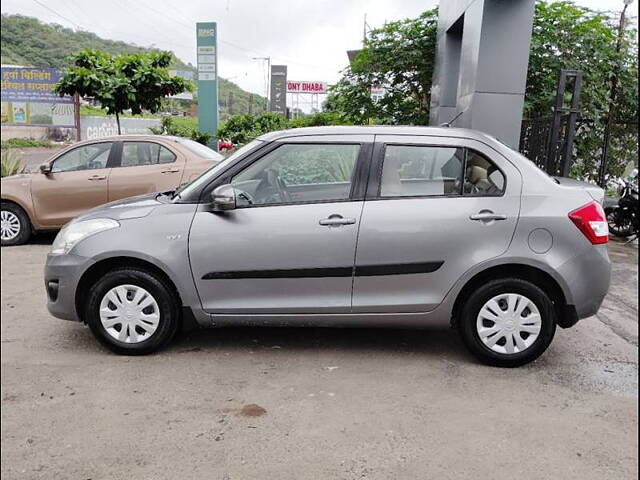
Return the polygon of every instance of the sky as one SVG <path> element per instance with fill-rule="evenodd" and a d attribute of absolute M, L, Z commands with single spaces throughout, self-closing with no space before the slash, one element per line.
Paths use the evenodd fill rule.
<path fill-rule="evenodd" d="M 1 13 L 19 14 L 35 17 L 47 23 L 56 23 L 75 29 L 91 31 L 104 38 L 124 41 L 142 46 L 171 50 L 184 62 L 196 63 L 195 22 L 217 21 L 218 25 L 218 64 L 219 76 L 229 79 L 244 89 L 262 95 L 266 93 L 266 62 L 252 57 L 271 57 L 272 64 L 288 64 L 288 79 L 292 80 L 336 82 L 339 78 L 341 70 L 348 65 L 346 50 L 360 48 L 365 14 L 368 26 L 375 28 L 389 21 L 418 16 L 422 12 L 437 5 L 436 0 L 179 0 L 2 0 Z M 623 4 L 622 0 L 575 0 L 577 4 L 599 10 L 620 10 Z M 637 3 L 631 7 L 637 13 Z"/>

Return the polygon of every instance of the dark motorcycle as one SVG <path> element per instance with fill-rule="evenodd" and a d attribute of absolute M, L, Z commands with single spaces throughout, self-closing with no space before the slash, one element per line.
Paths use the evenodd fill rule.
<path fill-rule="evenodd" d="M 625 238 L 632 236 L 635 238 L 638 236 L 640 215 L 639 216 L 638 187 L 635 179 L 625 180 L 620 179 L 619 182 L 621 189 L 619 198 L 606 197 L 604 207 L 610 233 L 616 236 Z"/>

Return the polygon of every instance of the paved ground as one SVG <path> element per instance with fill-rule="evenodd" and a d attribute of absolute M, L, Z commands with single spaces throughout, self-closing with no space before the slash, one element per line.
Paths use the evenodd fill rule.
<path fill-rule="evenodd" d="M 449 331 L 290 329 L 232 329 L 195 332 L 160 354 L 142 358 L 117 357 L 99 347 L 86 327 L 50 317 L 46 312 L 41 270 L 51 237 L 44 237 L 39 244 L 2 249 L 1 339 L 2 384 L 1 471 L 3 479 L 375 479 L 533 478 L 538 479 L 636 479 L 638 439 L 638 365 L 637 246 L 610 245 L 615 266 L 613 288 L 600 314 L 558 334 L 548 352 L 534 364 L 511 371 L 480 366 L 466 352 L 455 334 Z"/>
<path fill-rule="evenodd" d="M 23 163 L 28 171 L 37 171 L 40 165 L 52 157 L 64 147 L 42 148 L 44 147 L 32 147 L 28 148 L 15 148 L 14 150 L 22 159 Z"/>

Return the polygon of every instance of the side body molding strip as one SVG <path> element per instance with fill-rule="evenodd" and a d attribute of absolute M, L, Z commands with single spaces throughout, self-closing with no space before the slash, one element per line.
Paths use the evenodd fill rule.
<path fill-rule="evenodd" d="M 444 261 L 437 261 L 433 262 L 375 265 L 357 265 L 354 272 L 352 267 L 336 267 L 289 269 L 257 270 L 244 270 L 234 271 L 212 272 L 207 273 L 201 278 L 205 280 L 232 279 L 260 279 L 283 278 L 314 278 L 337 277 L 349 277 L 353 275 L 357 277 L 415 274 L 431 273 L 436 271 L 443 265 Z"/>

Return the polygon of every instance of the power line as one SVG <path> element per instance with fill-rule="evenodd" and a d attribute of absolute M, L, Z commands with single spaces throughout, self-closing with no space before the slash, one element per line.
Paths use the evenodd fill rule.
<path fill-rule="evenodd" d="M 161 16 L 165 19 L 169 20 L 186 27 L 193 28 L 196 22 L 181 15 L 179 16 L 185 21 L 182 21 L 172 16 L 168 16 L 166 13 L 151 7 L 146 2 L 140 1 L 145 7 Z M 242 51 L 252 54 L 256 54 L 264 56 L 269 56 L 265 52 L 245 47 L 223 39 L 218 39 L 218 42 L 235 48 Z M 311 68 L 318 68 L 317 65 L 308 64 L 292 58 L 281 56 L 277 56 L 274 58 L 279 58 L 286 61 L 291 64 L 303 66 Z M 176 14 L 178 12 L 172 12 Z M 184 23 L 189 22 L 191 23 Z"/>
<path fill-rule="evenodd" d="M 57 16 L 63 19 L 72 24 L 77 28 L 84 29 L 84 27 L 83 27 L 72 20 L 62 15 L 38 0 L 32 0 L 36 3 L 42 7 L 48 10 Z"/>

